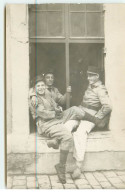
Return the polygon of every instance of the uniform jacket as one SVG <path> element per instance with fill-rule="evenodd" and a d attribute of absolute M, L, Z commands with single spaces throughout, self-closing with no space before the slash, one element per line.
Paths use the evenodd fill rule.
<path fill-rule="evenodd" d="M 94 107 L 97 112 L 96 112 L 95 116 L 99 118 L 100 119 L 104 118 L 106 115 L 110 113 L 112 109 L 111 104 L 108 93 L 106 87 L 101 83 L 103 82 L 99 81 L 95 83 L 96 84 L 90 85 L 88 86 L 87 90 L 86 90 L 84 95 L 83 98 L 81 105 L 84 105 L 85 104 L 87 108 L 87 105 L 90 106 Z"/>
<path fill-rule="evenodd" d="M 35 106 L 32 102 L 31 97 L 29 100 L 29 105 L 31 113 L 33 118 L 36 119 L 36 123 L 39 129 L 39 134 L 41 130 L 41 134 L 42 133 L 46 130 L 50 128 L 54 125 L 55 125 L 59 124 L 64 123 L 69 120 L 80 120 L 84 118 L 84 116 L 85 112 L 81 109 L 78 107 L 74 106 L 64 111 L 63 110 L 63 114 L 61 118 L 62 119 L 57 119 L 56 116 L 56 112 L 57 104 L 52 98 L 44 96 L 39 96 L 41 95 L 37 94 L 36 98 L 36 102 Z"/>
<path fill-rule="evenodd" d="M 43 96 L 39 96 L 37 93 L 36 102 L 36 106 L 33 105 L 30 97 L 29 101 L 29 105 L 30 109 L 33 119 L 36 119 L 36 123 L 38 127 L 38 128 L 41 128 L 41 133 L 45 131 L 47 129 L 54 125 L 61 123 L 62 123 L 62 120 L 54 118 L 56 114 L 55 109 L 57 106 L 56 102 L 51 98 Z M 39 129 L 39 133 L 40 133 L 40 129 Z"/>
<path fill-rule="evenodd" d="M 66 102 L 66 94 L 62 95 L 57 88 L 52 86 L 53 87 L 49 88 L 47 86 L 46 91 L 46 96 L 51 97 L 54 101 L 60 105 L 64 105 Z M 34 89 L 35 88 L 31 88 L 29 92 L 29 98 L 36 95 L 36 93 Z"/>

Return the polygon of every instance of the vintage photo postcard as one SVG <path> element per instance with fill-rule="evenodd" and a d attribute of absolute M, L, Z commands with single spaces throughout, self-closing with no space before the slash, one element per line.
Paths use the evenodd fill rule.
<path fill-rule="evenodd" d="M 125 77 L 125 4 L 98 4 L 7 4 L 6 7 L 6 151 L 6 172 L 7 182 L 6 187 L 9 189 L 125 189 Z"/>

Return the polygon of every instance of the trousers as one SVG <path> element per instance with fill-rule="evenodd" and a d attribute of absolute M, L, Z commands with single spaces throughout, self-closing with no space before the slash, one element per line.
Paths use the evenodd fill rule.
<path fill-rule="evenodd" d="M 60 149 L 63 150 L 69 151 L 69 150 L 71 147 L 73 143 L 73 138 L 71 132 L 69 132 L 67 127 L 63 124 L 56 124 L 58 125 L 54 125 L 49 128 L 45 130 L 43 135 L 50 138 L 55 139 L 57 139 L 60 143 Z"/>
<path fill-rule="evenodd" d="M 73 132 L 71 131 L 77 127 L 76 131 L 74 132 L 73 133 L 73 141 L 74 143 L 73 156 L 77 162 L 81 162 L 85 160 L 84 159 L 86 148 L 87 139 L 88 135 L 92 130 L 95 126 L 95 124 L 91 122 L 85 120 L 81 120 L 79 123 L 77 120 L 70 120 L 66 122 L 65 125 L 66 126 L 68 131 Z M 92 115 L 93 115 L 97 112 L 96 111 L 89 109 L 84 108 L 85 111 L 88 112 Z"/>

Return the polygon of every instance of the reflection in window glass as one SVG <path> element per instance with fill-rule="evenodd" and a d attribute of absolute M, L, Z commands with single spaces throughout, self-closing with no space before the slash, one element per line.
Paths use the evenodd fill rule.
<path fill-rule="evenodd" d="M 62 17 L 62 13 L 58 12 L 60 13 L 56 12 L 50 12 L 52 13 L 48 13 L 47 17 L 48 21 L 48 34 L 52 36 L 62 36 L 63 34 L 63 24 L 62 20 L 63 22 Z"/>
<path fill-rule="evenodd" d="M 87 13 L 86 17 L 87 21 L 87 36 L 101 36 L 101 20 L 100 13 Z"/>
<path fill-rule="evenodd" d="M 77 36 L 81 37 L 85 35 L 85 14 L 83 13 L 71 13 L 70 15 L 71 19 L 70 17 L 71 23 L 70 35 L 76 37 L 74 36 L 78 37 Z"/>
<path fill-rule="evenodd" d="M 30 36 L 45 36 L 47 32 L 46 16 L 46 12 L 34 12 L 31 14 L 30 25 L 32 28 L 30 28 Z M 36 20 L 37 18 L 37 22 Z"/>

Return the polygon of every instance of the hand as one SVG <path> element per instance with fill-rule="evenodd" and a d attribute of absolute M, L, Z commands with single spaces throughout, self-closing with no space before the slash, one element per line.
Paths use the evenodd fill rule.
<path fill-rule="evenodd" d="M 66 91 L 69 93 L 73 92 L 72 91 L 71 86 L 68 86 Z"/>
<path fill-rule="evenodd" d="M 86 112 L 85 113 L 84 120 L 86 120 L 92 122 L 99 128 L 103 128 L 108 124 L 110 115 L 106 115 L 103 119 L 100 119 L 94 116 L 93 116 L 90 114 Z"/>
<path fill-rule="evenodd" d="M 31 101 L 31 102 L 34 107 L 37 106 L 37 101 L 35 100 L 37 100 L 36 96 L 32 96 Z"/>
<path fill-rule="evenodd" d="M 55 118 L 60 119 L 63 117 L 63 112 L 59 113 L 56 113 Z"/>
<path fill-rule="evenodd" d="M 36 122 L 37 126 L 41 127 L 43 125 L 41 120 L 40 119 L 37 123 Z"/>
<path fill-rule="evenodd" d="M 63 111 L 61 106 L 57 106 L 59 107 L 55 108 L 56 113 L 61 113 Z"/>
<path fill-rule="evenodd" d="M 100 124 L 100 120 L 96 117 L 86 112 L 85 113 L 84 118 L 82 119 L 95 123 L 93 124 L 98 125 L 99 122 Z"/>
<path fill-rule="evenodd" d="M 61 119 L 63 116 L 63 112 L 62 107 L 58 106 L 59 107 L 55 108 L 56 115 L 54 116 L 58 119 Z"/>

